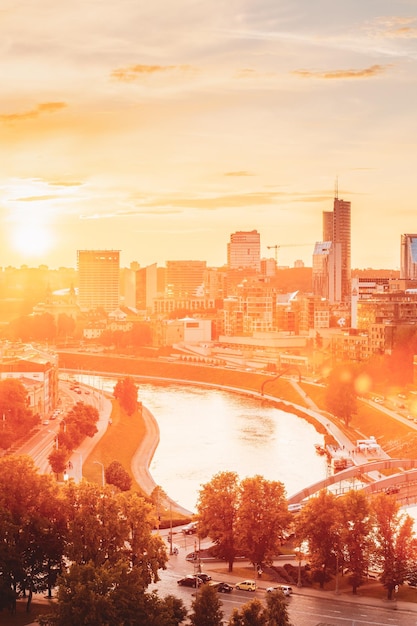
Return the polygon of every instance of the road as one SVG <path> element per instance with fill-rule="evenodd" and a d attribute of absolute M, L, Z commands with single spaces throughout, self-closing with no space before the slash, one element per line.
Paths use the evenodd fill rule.
<path fill-rule="evenodd" d="M 287 599 L 289 616 L 293 626 L 417 626 L 417 605 L 404 602 L 390 601 L 383 599 L 366 597 L 359 594 L 355 597 L 345 592 L 338 594 L 332 591 L 304 588 L 293 585 L 293 595 Z M 195 535 L 185 537 L 178 529 L 174 529 L 174 543 L 179 549 L 179 555 L 170 555 L 166 570 L 161 572 L 161 580 L 150 587 L 149 591 L 156 590 L 161 597 L 171 594 L 181 598 L 189 612 L 197 590 L 177 585 L 177 580 L 187 574 L 194 573 L 194 564 L 185 559 L 186 555 L 194 550 L 197 542 Z M 261 602 L 265 601 L 266 589 L 272 582 L 258 578 L 256 592 L 234 590 L 229 594 L 219 594 L 224 614 L 224 620 L 228 620 L 234 608 L 239 608 L 253 598 L 258 598 Z M 213 580 L 224 581 L 234 584 L 243 578 L 227 572 L 227 566 L 221 561 L 202 562 L 201 570 L 212 576 Z M 162 530 L 159 534 L 167 542 L 168 530 Z M 210 540 L 203 540 L 200 547 L 204 548 L 210 545 Z"/>

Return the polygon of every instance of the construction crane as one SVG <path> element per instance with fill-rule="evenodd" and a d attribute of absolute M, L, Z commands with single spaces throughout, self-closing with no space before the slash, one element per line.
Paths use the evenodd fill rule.
<path fill-rule="evenodd" d="M 278 249 L 282 246 L 278 245 L 273 245 L 271 246 L 267 246 L 267 249 L 275 249 L 275 262 L 277 266 L 278 254 Z"/>
<path fill-rule="evenodd" d="M 274 249 L 275 251 L 275 262 L 278 267 L 278 250 L 282 247 L 296 247 L 311 246 L 315 244 L 309 243 L 303 243 L 301 244 L 284 244 L 280 245 L 276 244 L 275 245 L 267 246 L 267 250 Z"/>

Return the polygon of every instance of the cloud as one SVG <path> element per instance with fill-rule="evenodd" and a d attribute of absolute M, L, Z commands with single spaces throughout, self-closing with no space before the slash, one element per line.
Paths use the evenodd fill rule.
<path fill-rule="evenodd" d="M 369 78 L 385 72 L 392 65 L 382 65 L 376 64 L 366 68 L 360 69 L 336 70 L 323 72 L 306 70 L 294 70 L 292 73 L 302 78 L 314 78 L 343 80 L 344 79 L 354 79 Z"/>
<path fill-rule="evenodd" d="M 195 72 L 197 69 L 190 65 L 155 65 L 139 64 L 137 65 L 130 66 L 123 68 L 118 68 L 111 73 L 111 77 L 121 82 L 132 82 L 143 76 L 178 72 L 182 73 Z"/>
<path fill-rule="evenodd" d="M 254 174 L 250 172 L 241 170 L 242 171 L 236 171 L 226 172 L 224 175 L 224 176 L 229 177 L 241 177 L 254 176 Z"/>
<path fill-rule="evenodd" d="M 417 18 L 411 17 L 387 16 L 389 17 L 380 17 L 367 27 L 373 36 L 389 38 L 404 38 L 408 39 L 413 38 L 417 38 Z"/>
<path fill-rule="evenodd" d="M 54 113 L 66 107 L 66 103 L 62 102 L 48 102 L 46 103 L 42 103 L 33 109 L 22 113 L 4 114 L 0 115 L 0 121 L 7 122 L 18 122 L 36 118 L 45 113 Z"/>
<path fill-rule="evenodd" d="M 19 197 L 14 199 L 15 202 L 31 202 L 44 201 L 55 200 L 60 198 L 60 196 L 54 195 L 40 195 L 42 196 L 37 196 Z"/>

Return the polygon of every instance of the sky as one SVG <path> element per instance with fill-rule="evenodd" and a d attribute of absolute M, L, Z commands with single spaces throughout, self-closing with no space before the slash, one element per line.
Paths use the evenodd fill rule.
<path fill-rule="evenodd" d="M 417 135 L 417 0 L 209 0 L 117 0 L 2 0 L 0 8 L 1 39 L 0 160 L 0 266 L 75 266 L 77 249 L 120 249 L 123 268 L 136 260 L 141 266 L 173 260 L 206 260 L 209 266 L 224 266 L 231 234 L 239 230 L 260 232 L 262 257 L 278 257 L 278 264 L 292 266 L 298 258 L 311 267 L 314 242 L 322 240 L 322 212 L 332 210 L 335 193 L 352 204 L 352 268 L 399 269 L 401 233 L 417 233 L 416 189 Z"/>

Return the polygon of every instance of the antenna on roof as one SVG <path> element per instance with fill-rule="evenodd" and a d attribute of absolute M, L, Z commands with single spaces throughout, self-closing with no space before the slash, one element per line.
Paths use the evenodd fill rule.
<path fill-rule="evenodd" d="M 336 176 L 335 185 L 335 199 L 338 199 L 338 176 Z"/>

